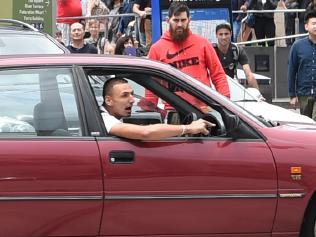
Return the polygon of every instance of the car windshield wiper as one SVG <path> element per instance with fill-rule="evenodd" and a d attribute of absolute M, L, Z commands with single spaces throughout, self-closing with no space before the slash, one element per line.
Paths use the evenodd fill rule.
<path fill-rule="evenodd" d="M 277 122 L 270 120 L 265 119 L 262 115 L 256 116 L 258 119 L 259 120 L 267 126 L 270 127 L 275 127 L 279 125 Z"/>
<path fill-rule="evenodd" d="M 240 100 L 236 100 L 233 102 L 258 102 L 258 100 L 252 99 L 244 99 Z"/>

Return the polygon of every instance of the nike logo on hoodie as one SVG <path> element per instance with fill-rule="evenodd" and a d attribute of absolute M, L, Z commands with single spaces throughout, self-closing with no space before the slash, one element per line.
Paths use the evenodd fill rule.
<path fill-rule="evenodd" d="M 191 45 L 187 47 L 182 49 L 177 52 L 173 53 L 169 53 L 169 49 L 167 52 L 166 57 L 167 59 L 171 59 L 175 57 L 189 48 L 190 48 L 194 45 Z"/>

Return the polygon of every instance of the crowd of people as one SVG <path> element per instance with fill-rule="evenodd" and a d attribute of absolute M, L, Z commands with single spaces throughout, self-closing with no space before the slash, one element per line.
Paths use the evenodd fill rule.
<path fill-rule="evenodd" d="M 103 54 L 124 54 L 136 56 L 141 56 L 146 55 L 148 50 L 151 45 L 151 0 L 71 0 L 57 0 L 57 22 L 56 39 L 67 47 L 72 53 L 80 53 L 85 52 Z M 136 19 L 132 13 L 139 15 Z M 120 16 L 127 13 L 130 15 Z M 80 38 L 80 44 L 77 43 Z M 79 27 L 82 32 L 79 32 Z M 132 44 L 127 43 L 132 41 Z"/>
<path fill-rule="evenodd" d="M 89 41 L 85 40 L 86 44 L 92 41 L 97 48 L 99 53 L 113 53 L 117 40 L 122 36 L 132 36 L 135 44 L 134 48 L 139 49 L 138 55 L 145 55 L 152 43 L 151 16 L 151 0 L 58 0 L 57 38 L 67 46 L 71 43 L 71 38 L 70 25 L 75 22 L 81 22 L 84 26 L 85 33 L 84 38 L 90 38 Z M 276 27 L 274 17 L 274 13 L 262 13 L 246 14 L 246 10 L 275 10 L 278 4 L 285 9 L 294 9 L 301 8 L 309 10 L 314 8 L 314 0 L 232 0 L 232 11 L 241 10 L 245 13 L 236 13 L 232 14 L 232 42 L 246 41 L 250 39 L 262 39 L 275 37 L 276 33 Z M 285 20 L 285 35 L 291 35 L 295 34 L 295 18 L 299 16 L 299 33 L 305 33 L 304 20 L 304 12 L 298 13 L 293 12 L 284 14 Z M 274 40 L 271 41 L 258 43 L 262 46 L 274 46 Z M 98 15 L 108 15 L 111 17 L 96 18 L 90 19 L 86 17 Z M 288 38 L 286 41 L 287 46 L 291 46 L 296 38 Z M 134 13 L 139 17 L 129 15 L 124 17 L 119 14 Z M 77 19 L 65 19 L 65 17 L 77 17 Z M 92 20 L 94 29 L 90 30 L 91 24 Z M 81 20 L 80 16 L 86 20 Z M 243 24 L 242 19 L 246 19 Z M 135 50 L 130 51 L 135 53 Z"/>
<path fill-rule="evenodd" d="M 316 9 L 314 0 L 232 0 L 232 10 L 235 11 L 241 10 L 245 13 L 233 13 L 233 42 L 244 41 L 251 39 L 257 39 L 274 38 L 276 35 L 276 26 L 273 12 L 262 12 L 246 14 L 246 10 L 276 10 L 278 6 L 282 9 L 286 10 L 289 9 L 306 9 L 306 11 Z M 304 19 L 305 12 L 289 12 L 284 14 L 284 23 L 285 35 L 288 36 L 298 34 L 306 33 Z M 262 46 L 274 46 L 274 40 L 271 41 L 258 43 Z M 287 46 L 291 46 L 295 40 L 295 38 L 288 38 L 285 40 Z M 295 19 L 299 18 L 299 28 L 297 33 Z M 242 25 L 242 20 L 244 21 Z"/>
<path fill-rule="evenodd" d="M 248 86 L 260 89 L 251 71 L 245 50 L 231 41 L 237 41 L 238 31 L 241 26 L 241 19 L 245 17 L 245 13 L 233 14 L 233 29 L 229 23 L 222 23 L 216 26 L 217 43 L 212 43 L 200 36 L 191 32 L 190 27 L 190 10 L 185 3 L 176 1 L 170 4 L 167 21 L 170 27 L 155 44 L 151 43 L 151 11 L 150 0 L 111 0 L 107 1 L 95 0 L 58 0 L 58 19 L 56 38 L 62 43 L 73 53 L 116 54 L 123 55 L 142 56 L 146 55 L 151 59 L 167 63 L 177 68 L 199 80 L 208 86 L 212 83 L 219 92 L 230 98 L 230 94 L 226 74 L 236 79 L 238 63 L 242 66 L 246 76 Z M 313 63 L 316 59 L 316 41 L 315 37 L 316 9 L 316 0 L 309 2 L 305 0 L 280 0 L 281 5 L 286 9 L 302 8 L 306 7 L 306 13 L 299 13 L 300 23 L 308 33 L 307 37 L 296 41 L 292 39 L 286 40 L 287 46 L 292 46 L 290 51 L 288 73 L 290 103 L 294 108 L 298 104 L 302 113 L 316 120 L 316 86 L 313 72 L 316 71 L 316 67 Z M 257 39 L 271 38 L 275 36 L 274 13 L 253 14 L 253 26 Z M 250 9 L 261 10 L 271 10 L 276 9 L 277 3 L 272 0 L 233 0 L 233 10 L 244 10 Z M 102 21 L 95 18 L 80 23 L 80 17 L 83 13 L 87 16 L 127 13 L 126 11 L 139 15 L 140 21 L 134 21 L 132 16 L 129 20 L 124 17 L 109 17 Z M 285 29 L 287 34 L 295 34 L 292 23 L 296 13 L 285 13 L 286 20 Z M 155 104 L 157 99 L 151 92 L 146 92 L 146 97 Z M 267 46 L 273 46 L 275 41 L 268 41 Z M 139 36 L 136 41 L 135 32 L 138 28 Z M 61 18 L 74 16 L 79 17 L 74 19 Z M 265 42 L 259 44 L 264 46 Z M 72 11 L 67 11 L 67 7 Z M 250 24 L 250 20 L 245 23 Z M 133 31 L 129 28 L 133 26 Z"/>

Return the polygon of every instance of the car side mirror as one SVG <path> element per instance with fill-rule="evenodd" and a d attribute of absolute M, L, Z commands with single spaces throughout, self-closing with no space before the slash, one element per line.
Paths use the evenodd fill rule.
<path fill-rule="evenodd" d="M 226 127 L 226 132 L 227 136 L 235 138 L 238 137 L 238 133 L 240 122 L 240 120 L 238 116 L 233 114 L 226 113 L 224 119 Z"/>

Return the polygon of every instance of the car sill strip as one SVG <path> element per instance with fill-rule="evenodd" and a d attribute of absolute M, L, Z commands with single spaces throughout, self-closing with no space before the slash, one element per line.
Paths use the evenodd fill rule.
<path fill-rule="evenodd" d="M 135 195 L 131 196 L 127 195 L 114 195 L 104 196 L 104 200 L 108 201 L 115 200 L 142 200 L 177 199 L 248 199 L 259 198 L 263 199 L 270 198 L 277 198 L 277 194 L 224 194 L 222 195 L 149 195 L 143 196 Z M 44 200 L 103 200 L 103 196 L 0 196 L 0 201 L 15 201 L 19 200 L 23 201 Z M 282 194 L 278 194 L 280 198 L 301 198 L 306 195 L 303 193 L 286 193 Z"/>
<path fill-rule="evenodd" d="M 112 200 L 143 200 L 164 199 L 235 199 L 246 198 L 244 199 L 261 198 L 263 199 L 268 198 L 277 198 L 277 194 L 225 194 L 221 195 L 156 195 L 150 196 L 152 195 L 141 196 L 137 196 L 119 195 L 115 195 L 105 196 L 105 200 L 111 201 Z"/>
<path fill-rule="evenodd" d="M 26 201 L 43 200 L 102 200 L 103 198 L 103 196 L 0 196 L 0 201 Z"/>

